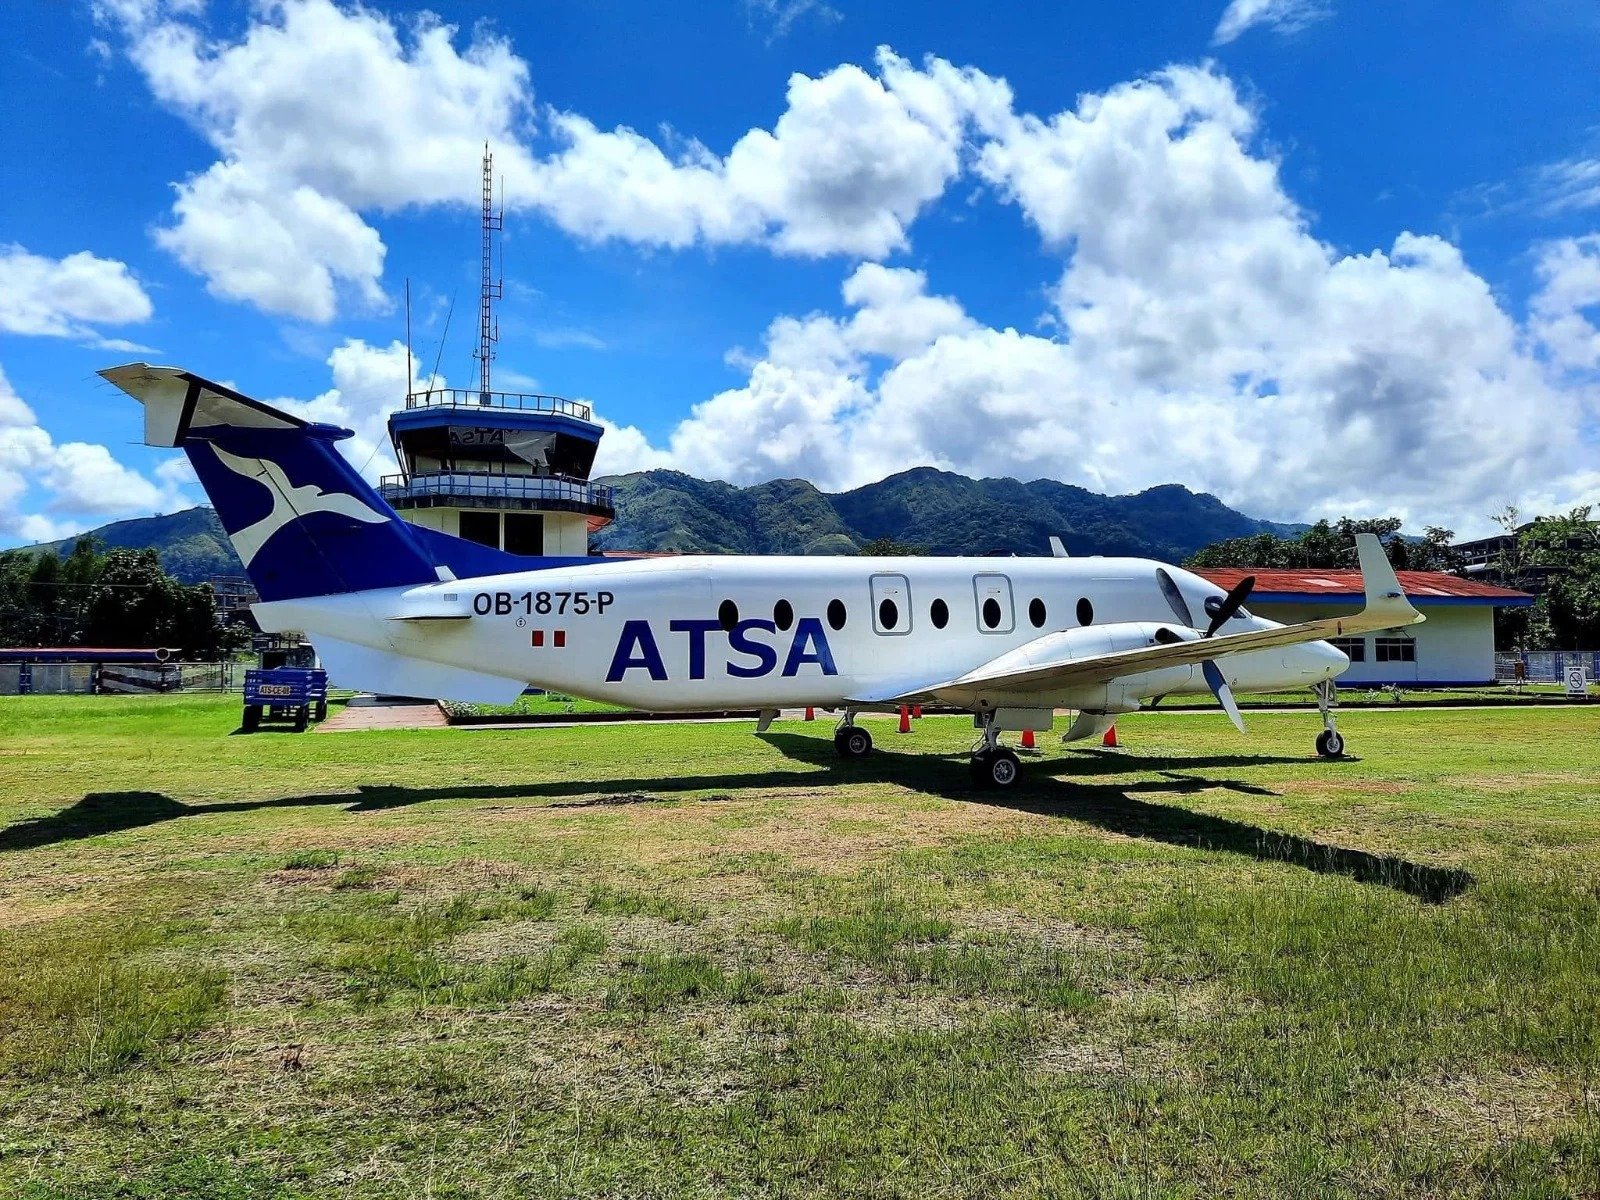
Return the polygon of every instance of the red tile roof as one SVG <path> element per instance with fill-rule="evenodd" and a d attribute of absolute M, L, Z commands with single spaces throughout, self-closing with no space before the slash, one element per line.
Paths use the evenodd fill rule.
<path fill-rule="evenodd" d="M 1231 588 L 1248 575 L 1256 576 L 1254 595 L 1258 600 L 1277 595 L 1346 597 L 1363 595 L 1361 572 L 1353 570 L 1297 570 L 1209 568 L 1194 572 L 1225 589 Z M 1425 602 L 1430 598 L 1449 598 L 1493 602 L 1526 602 L 1533 599 L 1528 593 L 1482 583 L 1446 573 L 1402 570 L 1396 573 L 1401 587 L 1414 600 Z"/>

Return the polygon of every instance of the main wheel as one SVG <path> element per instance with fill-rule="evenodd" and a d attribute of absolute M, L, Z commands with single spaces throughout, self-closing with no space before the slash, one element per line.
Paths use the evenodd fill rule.
<path fill-rule="evenodd" d="M 980 787 L 1011 788 L 1021 780 L 1021 764 L 1016 754 L 1007 747 L 1000 746 L 991 751 L 974 753 L 970 766 L 973 782 Z"/>
<path fill-rule="evenodd" d="M 872 739 L 868 731 L 860 726 L 850 725 L 839 730 L 835 736 L 835 748 L 841 756 L 848 759 L 856 759 L 865 758 L 871 751 L 873 747 Z"/>
<path fill-rule="evenodd" d="M 262 705 L 246 705 L 243 710 L 242 729 L 246 732 L 255 732 L 259 727 L 262 714 Z"/>
<path fill-rule="evenodd" d="M 1336 730 L 1323 730 L 1316 739 L 1316 750 L 1319 756 L 1330 759 L 1335 759 L 1343 756 L 1345 747 L 1344 740 Z"/>

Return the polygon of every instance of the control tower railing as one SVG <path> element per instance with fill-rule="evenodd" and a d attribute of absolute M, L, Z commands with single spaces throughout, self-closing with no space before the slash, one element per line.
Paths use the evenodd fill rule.
<path fill-rule="evenodd" d="M 512 475 L 454 471 L 413 476 L 389 475 L 380 480 L 379 493 L 388 503 L 421 501 L 448 502 L 452 500 L 518 501 L 547 506 L 567 506 L 614 511 L 614 490 L 611 486 L 559 475 L 546 476 Z"/>
<path fill-rule="evenodd" d="M 590 404 L 550 395 L 492 391 L 486 392 L 470 389 L 437 388 L 408 394 L 405 402 L 408 410 L 440 407 L 449 408 L 492 408 L 528 412 L 545 412 L 563 415 L 586 421 L 592 421 L 592 410 Z"/>

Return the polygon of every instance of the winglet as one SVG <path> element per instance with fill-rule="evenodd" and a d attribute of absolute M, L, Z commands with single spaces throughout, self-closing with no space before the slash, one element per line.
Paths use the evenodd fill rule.
<path fill-rule="evenodd" d="M 1362 618 L 1383 619 L 1379 628 L 1390 628 L 1418 623 L 1426 619 L 1411 604 L 1404 592 L 1377 536 L 1371 533 L 1356 534 L 1357 549 L 1366 597 L 1366 607 L 1361 614 Z"/>
<path fill-rule="evenodd" d="M 1070 556 L 1061 538 L 1057 536 L 1053 535 L 1049 537 L 1049 544 L 1054 558 L 1066 558 Z"/>

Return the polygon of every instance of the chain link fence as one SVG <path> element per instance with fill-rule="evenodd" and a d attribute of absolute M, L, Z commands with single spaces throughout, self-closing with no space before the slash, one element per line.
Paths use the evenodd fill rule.
<path fill-rule="evenodd" d="M 1521 651 L 1496 653 L 1496 682 L 1514 683 L 1519 682 L 1560 684 L 1565 682 L 1567 666 L 1575 662 L 1583 664 L 1589 681 L 1600 680 L 1600 651 Z M 1519 663 L 1522 669 L 1518 672 Z"/>

